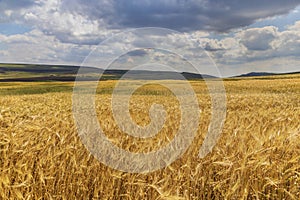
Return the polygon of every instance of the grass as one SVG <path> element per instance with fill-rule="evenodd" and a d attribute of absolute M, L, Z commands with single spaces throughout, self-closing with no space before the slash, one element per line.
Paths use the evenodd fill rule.
<path fill-rule="evenodd" d="M 72 113 L 72 83 L 49 82 L 27 83 L 0 83 L 0 199 L 190 199 L 300 199 L 300 126 L 299 122 L 300 110 L 300 78 L 286 78 L 279 81 L 275 79 L 262 80 L 250 79 L 228 80 L 224 82 L 227 93 L 227 116 L 221 137 L 211 153 L 203 159 L 198 158 L 198 151 L 206 134 L 210 120 L 210 97 L 203 81 L 191 81 L 192 85 L 197 94 L 202 113 L 196 138 L 186 153 L 168 167 L 148 174 L 133 174 L 116 171 L 98 162 L 83 146 L 77 134 Z M 175 135 L 180 119 L 180 113 L 178 101 L 169 91 L 159 85 L 146 85 L 135 92 L 130 103 L 130 113 L 138 125 L 145 125 L 150 122 L 148 111 L 153 103 L 163 104 L 168 114 L 165 126 L 155 137 L 147 139 L 138 139 L 121 132 L 114 121 L 111 109 L 111 92 L 117 81 L 103 81 L 99 86 L 96 98 L 97 116 L 101 126 L 109 139 L 116 145 L 133 152 L 149 152 L 167 144 Z"/>
<path fill-rule="evenodd" d="M 73 83 L 69 83 L 49 82 L 42 82 L 34 83 L 30 82 L 25 83 L 19 82 L 14 82 L 12 83 L 0 83 L 0 96 L 13 95 L 26 95 L 41 94 L 52 93 L 61 92 L 65 92 L 69 93 L 73 91 Z"/>

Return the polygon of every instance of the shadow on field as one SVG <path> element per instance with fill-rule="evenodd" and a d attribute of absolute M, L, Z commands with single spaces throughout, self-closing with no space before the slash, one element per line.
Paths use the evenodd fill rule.
<path fill-rule="evenodd" d="M 40 85 L 33 85 L 19 86 L 13 87 L 15 86 L 9 87 L 0 87 L 0 95 L 21 95 L 40 94 L 50 93 L 61 92 L 72 92 L 73 90 L 73 86 L 71 85 L 52 84 L 50 85 L 46 84 L 42 84 Z"/>

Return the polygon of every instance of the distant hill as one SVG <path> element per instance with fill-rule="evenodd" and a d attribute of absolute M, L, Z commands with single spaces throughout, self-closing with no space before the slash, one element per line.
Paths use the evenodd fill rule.
<path fill-rule="evenodd" d="M 54 65 L 32 64 L 4 64 L 0 64 L 0 82 L 6 82 L 19 81 L 23 82 L 40 81 L 75 81 L 80 66 L 64 65 Z M 129 71 L 127 70 L 111 69 L 107 70 L 91 67 L 86 67 L 81 70 L 82 73 L 79 80 L 83 81 L 87 81 L 98 80 L 98 73 L 103 73 L 101 80 L 112 80 L 119 79 Z M 162 71 L 131 70 L 129 75 L 127 74 L 127 79 L 149 80 L 172 79 L 178 79 L 178 74 L 174 72 Z M 233 77 L 224 79 L 225 80 L 229 79 L 244 78 L 266 79 L 273 78 L 275 75 L 277 79 L 283 77 L 283 75 L 287 75 L 300 74 L 300 72 L 284 73 L 255 72 L 254 72 L 250 72 L 250 73 L 238 75 Z M 186 72 L 181 73 L 185 79 L 192 80 L 200 80 L 204 78 L 216 78 L 216 77 L 204 74 L 198 74 Z"/>
<path fill-rule="evenodd" d="M 300 72 L 296 72 L 282 73 L 277 73 L 261 72 L 249 72 L 251 73 L 241 74 L 243 75 L 233 76 L 236 77 L 253 77 L 268 76 L 272 76 L 283 75 L 287 75 L 300 74 Z"/>
<path fill-rule="evenodd" d="M 21 81 L 27 82 L 34 81 L 74 81 L 81 66 L 59 65 L 51 65 L 29 64 L 0 64 L 0 82 Z M 97 68 L 90 67 L 86 67 L 80 72 L 82 72 L 79 80 L 86 81 L 97 80 L 99 73 L 103 73 L 101 79 L 108 80 L 119 79 L 129 71 L 127 70 L 123 70 L 113 69 L 105 70 Z M 152 80 L 169 79 L 178 79 L 178 74 L 174 72 L 162 71 L 158 71 L 132 70 L 126 79 Z M 190 80 L 195 79 L 212 78 L 216 78 L 209 75 L 203 75 L 185 72 L 181 72 L 184 78 Z"/>

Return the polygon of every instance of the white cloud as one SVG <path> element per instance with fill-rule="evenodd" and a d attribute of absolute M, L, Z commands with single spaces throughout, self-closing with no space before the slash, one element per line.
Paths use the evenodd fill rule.
<path fill-rule="evenodd" d="M 225 48 L 221 42 L 215 39 L 203 39 L 200 44 L 204 50 L 208 51 L 212 51 L 212 52 L 216 51 L 225 50 Z"/>
<path fill-rule="evenodd" d="M 14 62 L 37 63 L 70 64 L 74 64 L 79 65 L 91 50 L 90 46 L 80 46 L 73 44 L 62 43 L 53 36 L 49 36 L 45 34 L 39 30 L 33 30 L 29 32 L 22 35 L 12 35 L 8 36 L 4 35 L 0 35 L 1 43 L 4 49 L 1 51 L 0 58 L 2 62 Z"/>
<path fill-rule="evenodd" d="M 122 47 L 123 42 L 130 46 L 135 47 L 147 45 L 151 46 L 154 41 L 166 47 L 170 44 L 183 53 L 183 57 L 200 59 L 204 55 L 202 49 L 206 49 L 220 66 L 238 65 L 245 66 L 250 63 L 269 62 L 268 69 L 274 64 L 273 60 L 281 58 L 283 64 L 285 59 L 297 60 L 300 55 L 300 21 L 299 21 L 280 32 L 276 26 L 267 26 L 260 28 L 250 28 L 234 32 L 214 38 L 207 31 L 226 31 L 242 27 L 262 18 L 275 16 L 286 13 L 297 5 L 294 1 L 288 1 L 283 5 L 281 1 L 277 0 L 269 5 L 267 1 L 258 1 L 263 4 L 245 1 L 233 5 L 233 1 L 174 1 L 165 0 L 158 3 L 153 1 L 130 1 L 116 0 L 112 1 L 106 0 L 99 1 L 83 0 L 37 0 L 9 1 L 0 1 L 0 21 L 18 23 L 30 26 L 33 30 L 24 34 L 8 35 L 0 35 L 0 60 L 10 62 L 32 62 L 80 64 L 92 49 L 98 43 L 118 32 L 126 30 L 130 27 L 147 26 L 154 26 L 158 25 L 187 31 L 183 33 L 174 34 L 167 37 L 160 37 L 158 33 L 133 39 L 130 35 L 123 41 L 116 41 L 112 44 L 102 49 L 102 54 L 110 54 Z M 179 2 L 189 7 L 183 7 Z"/>
<path fill-rule="evenodd" d="M 240 38 L 240 42 L 249 50 L 258 51 L 264 51 L 269 49 L 272 48 L 272 43 L 276 38 L 278 34 L 278 28 L 273 26 L 265 26 L 267 27 L 259 28 L 253 28 L 242 31 L 236 35 L 238 36 L 236 37 Z"/>
<path fill-rule="evenodd" d="M 0 10 L 5 14 L 0 14 L 0 20 L 5 21 L 10 21 L 27 24 L 41 30 L 47 34 L 53 35 L 63 42 L 81 44 L 97 44 L 112 33 L 117 29 L 123 30 L 129 28 L 156 26 L 197 33 L 198 30 L 211 31 L 218 31 L 222 32 L 249 25 L 260 19 L 280 15 L 287 13 L 293 9 L 300 3 L 293 0 L 287 0 L 283 5 L 281 0 L 262 0 L 243 1 L 239 2 L 223 0 L 214 1 L 200 0 L 186 1 L 164 0 L 160 1 L 136 0 L 131 1 L 117 0 L 100 0 L 96 1 L 86 0 L 26 0 L 18 1 L 2 0 L 0 3 Z"/>
<path fill-rule="evenodd" d="M 300 31 L 300 21 L 296 21 L 298 22 L 295 22 L 295 24 L 288 26 L 287 29 L 293 31 Z"/>
<path fill-rule="evenodd" d="M 113 32 L 105 28 L 103 20 L 100 19 L 96 20 L 90 19 L 89 16 L 82 14 L 73 12 L 69 10 L 65 10 L 62 6 L 62 2 L 59 0 L 51 0 L 49 1 L 42 1 L 37 5 L 33 6 L 32 9 L 28 10 L 23 14 L 25 23 L 30 24 L 36 28 L 44 32 L 45 34 L 54 36 L 62 42 L 68 43 L 79 44 L 97 44 L 110 34 Z"/>

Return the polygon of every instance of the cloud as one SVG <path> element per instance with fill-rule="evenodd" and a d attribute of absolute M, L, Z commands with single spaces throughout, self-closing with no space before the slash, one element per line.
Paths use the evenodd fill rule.
<path fill-rule="evenodd" d="M 238 1 L 230 0 L 194 0 L 190 1 L 178 0 L 163 0 L 159 1 L 143 0 L 134 0 L 130 1 L 124 0 L 116 0 L 114 3 L 114 18 L 111 27 L 132 27 L 155 26 L 169 28 L 182 31 L 203 30 L 222 32 L 230 31 L 230 29 L 237 28 L 252 24 L 255 21 L 259 19 L 287 13 L 292 9 L 296 7 L 300 2 L 295 0 L 287 0 L 283 4 L 281 0 L 254 0 L 250 1 L 246 0 Z"/>
<path fill-rule="evenodd" d="M 269 26 L 258 28 L 252 28 L 239 31 L 230 37 L 224 37 L 216 42 L 220 44 L 226 49 L 223 51 L 215 51 L 210 53 L 211 55 L 219 66 L 228 66 L 227 69 L 231 67 L 236 68 L 233 66 L 238 66 L 236 70 L 240 70 L 257 71 L 284 71 L 284 69 L 288 71 L 297 71 L 297 66 L 299 72 L 299 66 L 295 63 L 299 63 L 300 59 L 300 21 L 296 21 L 295 24 L 288 26 L 286 30 L 279 31 L 277 27 Z"/>
<path fill-rule="evenodd" d="M 41 2 L 38 6 L 33 7 L 30 11 L 24 13 L 24 22 L 33 26 L 42 31 L 47 35 L 52 35 L 62 42 L 66 43 L 81 44 L 86 44 L 88 45 L 97 44 L 107 37 L 113 32 L 102 27 L 103 23 L 101 19 L 95 20 L 89 18 L 89 16 L 71 11 L 66 11 L 64 7 L 66 6 L 64 0 L 63 2 L 55 0 L 50 0 Z M 70 1 L 68 5 L 73 5 Z"/>
<path fill-rule="evenodd" d="M 272 46 L 271 44 L 277 36 L 278 32 L 278 28 L 273 26 L 265 26 L 267 27 L 259 28 L 254 28 L 248 29 L 239 33 L 238 36 L 239 37 L 241 38 L 240 41 L 248 50 L 259 51 L 264 51 L 269 49 L 273 47 Z"/>
<path fill-rule="evenodd" d="M 222 43 L 217 40 L 213 39 L 209 39 L 209 40 L 204 41 L 206 42 L 202 42 L 205 43 L 201 45 L 203 45 L 203 49 L 206 49 L 204 50 L 212 52 L 216 51 L 225 50 L 225 48 L 224 48 Z"/>
<path fill-rule="evenodd" d="M 277 50 L 271 53 L 278 57 L 292 56 L 298 59 L 300 56 L 300 21 L 298 21 L 293 25 L 288 27 L 287 30 L 280 32 L 274 44 L 277 48 L 275 49 Z"/>
<path fill-rule="evenodd" d="M 0 60 L 3 62 L 9 62 L 32 63 L 40 63 L 63 64 L 71 64 L 80 65 L 81 63 L 91 50 L 90 46 L 81 46 L 74 44 L 61 43 L 53 36 L 45 35 L 42 31 L 38 30 L 33 30 L 28 33 L 8 36 L 0 34 Z"/>
<path fill-rule="evenodd" d="M 182 32 L 164 37 L 154 32 L 146 36 L 136 37 L 128 35 L 125 41 L 116 41 L 111 46 L 103 47 L 101 55 L 107 55 L 122 48 L 121 42 L 125 42 L 135 48 L 146 46 L 154 46 L 157 42 L 163 47 L 172 44 L 177 50 L 182 52 L 184 58 L 202 59 L 204 48 L 220 66 L 224 65 L 243 66 L 247 63 L 272 61 L 276 58 L 295 60 L 300 56 L 300 21 L 292 25 L 280 29 L 274 26 L 267 26 L 259 28 L 244 28 L 258 20 L 288 13 L 299 4 L 300 0 L 287 0 L 283 4 L 282 0 L 243 0 L 239 1 L 235 0 L 163 0 L 159 1 L 143 0 L 134 0 L 130 1 L 120 0 L 30 0 L 0 0 L 0 22 L 19 24 L 30 27 L 31 31 L 24 34 L 6 35 L 0 35 L 0 59 L 9 62 L 32 62 L 80 64 L 92 49 L 102 41 L 117 33 L 133 28 L 149 26 L 169 28 Z M 133 62 L 146 54 L 141 49 L 128 54 L 130 57 L 129 61 Z M 153 61 L 165 60 L 170 64 L 174 58 L 168 60 L 159 52 L 153 52 Z"/>
<path fill-rule="evenodd" d="M 0 0 L 0 23 L 7 22 L 15 20 L 19 20 L 21 16 L 21 13 L 25 10 L 32 7 L 32 6 L 36 4 L 36 1 L 34 0 Z"/>
<path fill-rule="evenodd" d="M 67 43 L 86 44 L 90 45 L 97 44 L 112 34 L 118 31 L 130 28 L 147 27 L 163 27 L 185 32 L 206 31 L 224 32 L 249 25 L 257 20 L 278 15 L 286 14 L 300 4 L 299 0 L 286 0 L 283 4 L 281 0 L 254 0 L 250 1 L 246 0 L 239 1 L 233 0 L 163 0 L 159 1 L 143 0 L 101 0 L 97 1 L 91 0 L 24 0 L 17 1 L 7 0 L 0 0 L 0 20 L 5 21 L 12 21 L 25 24 L 41 30 L 46 34 L 53 35 L 61 41 Z"/>
<path fill-rule="evenodd" d="M 75 9 L 77 4 L 75 2 L 73 11 L 67 7 L 72 7 L 72 1 L 50 0 L 37 0 L 33 1 L 27 0 L 16 1 L 0 0 L 0 23 L 16 23 L 36 29 L 40 30 L 50 36 L 54 36 L 63 43 L 86 44 L 90 45 L 99 43 L 109 36 L 111 34 L 115 32 L 114 30 L 109 30 L 105 28 L 106 26 L 101 18 L 93 19 L 92 13 L 81 13 L 79 9 Z M 84 7 L 84 1 L 83 4 L 77 6 Z"/>
<path fill-rule="evenodd" d="M 132 57 L 137 56 L 144 56 L 148 54 L 145 50 L 141 49 L 137 49 L 139 50 L 135 50 L 127 53 L 127 55 Z"/>
<path fill-rule="evenodd" d="M 11 10 L 22 9 L 30 7 L 35 4 L 36 1 L 34 0 L 0 0 L 0 10 Z"/>

